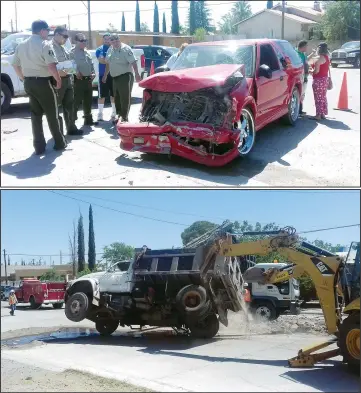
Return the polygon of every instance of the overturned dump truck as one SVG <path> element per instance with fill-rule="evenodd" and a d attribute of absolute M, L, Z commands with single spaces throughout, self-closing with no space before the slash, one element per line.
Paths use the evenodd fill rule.
<path fill-rule="evenodd" d="M 246 308 L 242 297 L 243 281 L 238 258 L 218 256 L 212 245 L 189 249 L 152 250 L 145 247 L 137 251 L 133 261 L 118 262 L 105 272 L 99 272 L 86 275 L 69 283 L 65 294 L 65 314 L 70 321 L 79 322 L 85 319 L 93 321 L 98 332 L 103 335 L 110 335 L 120 326 L 172 327 L 176 332 L 183 332 L 197 338 L 213 338 L 219 331 L 219 322 L 228 326 L 227 311 L 237 312 Z"/>

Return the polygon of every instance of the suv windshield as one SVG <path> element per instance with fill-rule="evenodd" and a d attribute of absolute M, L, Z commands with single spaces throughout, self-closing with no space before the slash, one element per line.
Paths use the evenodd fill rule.
<path fill-rule="evenodd" d="M 177 60 L 172 71 L 189 68 L 196 68 L 206 66 L 221 64 L 244 64 L 245 66 L 246 77 L 252 77 L 254 72 L 254 49 L 252 45 L 230 46 L 223 45 L 205 46 L 200 45 L 196 46 L 191 46 L 185 47 L 185 49 Z"/>
<path fill-rule="evenodd" d="M 114 264 L 108 268 L 107 272 L 114 272 L 119 271 L 124 272 L 128 271 L 131 261 L 121 261 Z"/>
<path fill-rule="evenodd" d="M 341 48 L 344 49 L 353 49 L 360 48 L 360 41 L 352 41 L 354 42 L 350 42 L 343 44 Z"/>

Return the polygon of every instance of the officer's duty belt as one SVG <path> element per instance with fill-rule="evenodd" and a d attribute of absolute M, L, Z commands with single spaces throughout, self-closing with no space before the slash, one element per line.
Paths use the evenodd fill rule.
<path fill-rule="evenodd" d="M 37 80 L 41 79 L 45 80 L 49 80 L 53 77 L 24 77 L 24 79 L 31 80 Z"/>

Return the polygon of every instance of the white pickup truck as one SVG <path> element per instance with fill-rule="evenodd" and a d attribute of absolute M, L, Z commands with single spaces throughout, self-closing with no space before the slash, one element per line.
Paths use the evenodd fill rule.
<path fill-rule="evenodd" d="M 1 41 L 1 115 L 9 109 L 13 98 L 26 96 L 23 83 L 20 80 L 16 74 L 11 64 L 12 59 L 17 45 L 31 36 L 31 31 L 25 31 L 17 33 L 11 34 L 2 40 Z M 138 67 L 140 75 L 144 74 L 145 61 L 143 49 L 132 49 L 137 59 Z M 93 57 L 95 70 L 96 70 L 96 77 L 93 82 L 93 87 L 97 90 L 98 82 L 98 61 L 95 55 L 95 50 L 89 50 Z M 69 38 L 64 46 L 69 50 L 73 47 Z M 49 37 L 50 39 L 54 33 L 50 31 Z"/>

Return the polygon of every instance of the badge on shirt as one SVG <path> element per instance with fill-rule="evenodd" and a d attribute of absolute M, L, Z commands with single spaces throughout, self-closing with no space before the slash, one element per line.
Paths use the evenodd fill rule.
<path fill-rule="evenodd" d="M 50 56 L 54 56 L 54 52 L 50 49 L 48 53 Z"/>
<path fill-rule="evenodd" d="M 126 49 L 127 54 L 130 56 L 134 55 L 133 54 L 131 49 Z"/>

